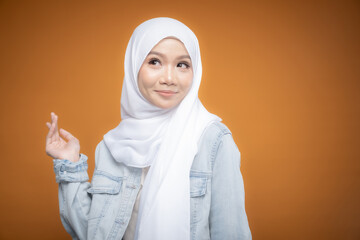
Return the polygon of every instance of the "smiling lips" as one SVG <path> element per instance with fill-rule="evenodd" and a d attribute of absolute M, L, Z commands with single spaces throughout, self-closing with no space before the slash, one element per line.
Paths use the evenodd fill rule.
<path fill-rule="evenodd" d="M 177 92 L 169 90 L 155 90 L 155 92 L 156 92 L 162 96 L 167 97 L 169 97 L 175 95 Z"/>

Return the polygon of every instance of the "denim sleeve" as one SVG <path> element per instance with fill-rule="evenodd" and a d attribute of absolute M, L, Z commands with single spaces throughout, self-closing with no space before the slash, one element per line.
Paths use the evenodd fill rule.
<path fill-rule="evenodd" d="M 58 196 L 59 200 L 60 216 L 62 223 L 66 231 L 70 234 L 73 239 L 87 239 L 87 218 L 91 203 L 91 195 L 87 193 L 87 189 L 90 188 L 89 178 L 87 172 L 87 155 L 81 154 L 78 162 L 72 162 L 68 160 L 58 159 L 53 160 L 56 177 L 56 182 L 59 183 Z"/>
<path fill-rule="evenodd" d="M 230 240 L 247 240 L 252 239 L 245 210 L 245 197 L 243 179 L 240 170 L 240 153 L 233 139 L 231 134 L 224 134 L 218 146 L 217 153 L 214 160 L 212 183 L 212 185 L 210 219 L 211 240 L 221 240 L 225 239 Z"/>

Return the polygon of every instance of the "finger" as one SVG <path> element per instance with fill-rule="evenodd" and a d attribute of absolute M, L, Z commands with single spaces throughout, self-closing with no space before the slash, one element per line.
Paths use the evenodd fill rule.
<path fill-rule="evenodd" d="M 59 141 L 60 139 L 59 133 L 58 130 L 58 117 L 55 113 L 54 116 L 54 126 L 55 124 L 54 134 L 55 140 Z"/>
<path fill-rule="evenodd" d="M 57 117 L 53 112 L 52 115 L 52 122 L 50 137 L 51 135 L 51 142 L 58 141 L 59 141 L 59 138 L 57 130 Z"/>
<path fill-rule="evenodd" d="M 55 113 L 53 112 L 51 112 L 50 116 L 51 114 L 51 125 L 54 121 L 54 117 Z"/>
<path fill-rule="evenodd" d="M 71 139 L 76 139 L 72 134 L 64 129 L 61 128 L 60 131 L 61 136 L 63 137 L 68 141 L 73 140 Z"/>
<path fill-rule="evenodd" d="M 46 138 L 47 138 L 47 142 L 50 143 L 51 143 L 56 140 L 54 136 L 55 125 L 53 124 L 47 123 L 48 128 L 49 126 L 49 131 Z"/>
<path fill-rule="evenodd" d="M 53 112 L 50 113 L 51 119 L 51 123 L 46 122 L 48 123 L 45 124 L 49 127 L 49 131 L 46 139 L 46 143 L 49 144 L 56 140 L 54 132 L 55 128 L 55 123 L 54 125 L 55 117 L 55 113 Z"/>

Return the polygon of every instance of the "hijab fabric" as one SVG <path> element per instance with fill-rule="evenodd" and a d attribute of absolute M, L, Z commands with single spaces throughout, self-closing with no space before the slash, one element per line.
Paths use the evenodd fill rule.
<path fill-rule="evenodd" d="M 198 92 L 201 80 L 202 72 L 199 44 L 195 34 L 184 24 L 174 19 L 162 17 L 148 20 L 141 24 L 134 30 L 127 47 L 125 57 L 125 73 L 122 90 L 121 101 L 121 113 L 122 119 L 119 125 L 104 135 L 104 141 L 116 161 L 131 167 L 143 168 L 151 166 L 144 183 L 141 197 L 135 235 L 135 239 L 180 240 L 190 239 L 190 183 L 189 176 L 192 163 L 197 151 L 197 144 L 205 128 L 213 121 L 221 121 L 221 119 L 207 111 L 198 98 Z M 153 105 L 142 96 L 139 90 L 137 80 L 138 72 L 146 57 L 153 47 L 166 37 L 175 37 L 184 44 L 191 58 L 193 69 L 193 79 L 191 87 L 188 93 L 179 105 L 170 109 L 163 109 Z"/>

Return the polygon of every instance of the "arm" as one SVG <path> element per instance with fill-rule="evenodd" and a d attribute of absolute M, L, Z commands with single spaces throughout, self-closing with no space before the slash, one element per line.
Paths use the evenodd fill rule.
<path fill-rule="evenodd" d="M 245 197 L 243 180 L 240 170 L 240 153 L 235 143 L 232 138 L 231 134 L 224 134 L 219 144 L 217 153 L 215 157 L 213 170 L 211 199 L 210 222 L 211 240 L 226 239 L 230 240 L 235 239 L 247 240 L 251 239 L 251 233 L 248 224 L 245 208 Z"/>
<path fill-rule="evenodd" d="M 71 235 L 73 239 L 86 239 L 87 227 L 87 217 L 91 201 L 91 196 L 87 194 L 87 189 L 91 186 L 88 182 L 87 167 L 87 158 L 84 154 L 79 154 L 80 148 L 79 140 L 66 130 L 62 129 L 58 130 L 58 116 L 52 112 L 51 115 L 51 123 L 47 122 L 46 124 L 49 129 L 49 131 L 46 137 L 46 153 L 54 159 L 54 169 L 56 176 L 56 180 L 59 185 L 59 203 L 61 220 L 67 232 Z"/>
<path fill-rule="evenodd" d="M 61 220 L 66 231 L 71 235 L 73 239 L 87 239 L 87 216 L 90 209 L 91 201 L 91 195 L 86 192 L 90 185 L 88 181 L 87 166 L 87 156 L 81 154 L 79 162 L 73 162 L 66 160 L 54 159 L 54 169 L 56 176 L 56 180 L 59 184 L 58 192 L 60 215 Z"/>

